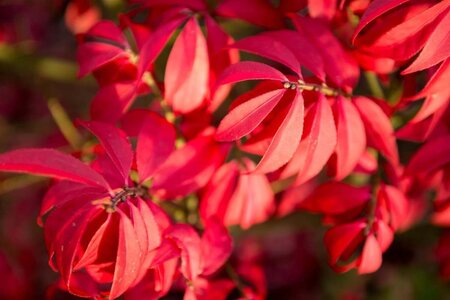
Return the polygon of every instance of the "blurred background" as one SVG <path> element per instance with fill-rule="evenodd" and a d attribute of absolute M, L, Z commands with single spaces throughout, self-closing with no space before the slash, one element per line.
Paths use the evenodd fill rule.
<path fill-rule="evenodd" d="M 89 104 L 97 89 L 95 81 L 89 77 L 77 80 L 77 64 L 75 60 L 76 34 L 85 31 L 99 19 L 117 20 L 117 15 L 127 7 L 121 0 L 76 1 L 54 0 L 0 0 L 0 152 L 25 147 L 53 147 L 64 149 L 70 147 L 66 136 L 75 144 L 80 137 L 66 125 L 76 118 L 87 118 Z M 407 232 L 398 234 L 393 244 L 385 254 L 382 268 L 373 275 L 358 276 L 354 271 L 344 274 L 336 274 L 328 267 L 326 254 L 322 239 L 326 229 L 321 224 L 320 217 L 301 213 L 296 213 L 254 227 L 247 231 L 235 230 L 236 248 L 232 259 L 237 260 L 261 276 L 261 282 L 266 282 L 268 299 L 450 299 L 450 286 L 439 277 L 439 270 L 436 258 L 438 239 L 441 234 L 438 229 L 421 222 Z M 41 199 L 50 181 L 30 176 L 7 176 L 0 173 L 0 299 L 76 299 L 58 289 L 58 276 L 48 265 L 42 230 L 36 223 Z M 241 36 L 253 28 L 238 23 L 227 25 L 227 29 Z M 167 299 L 179 299 L 177 295 L 171 294 Z"/>

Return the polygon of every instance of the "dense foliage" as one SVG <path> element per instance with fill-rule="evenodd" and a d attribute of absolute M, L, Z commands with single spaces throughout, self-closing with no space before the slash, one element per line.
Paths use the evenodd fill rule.
<path fill-rule="evenodd" d="M 391 262 L 424 264 L 415 246 L 436 257 L 425 262 L 439 268 L 442 279 L 450 276 L 450 235 L 442 234 L 437 247 L 435 227 L 450 226 L 450 0 L 318 0 L 246 0 L 150 0 L 108 1 L 74 0 L 27 4 L 23 1 L 0 4 L 0 89 L 3 138 L 0 171 L 29 175 L 1 175 L 0 191 L 12 199 L 2 210 L 5 246 L 0 242 L 0 271 L 2 299 L 31 299 L 46 281 L 45 297 L 51 300 L 74 296 L 101 299 L 158 299 L 164 297 L 191 299 L 248 299 L 318 297 L 307 285 L 318 280 L 326 256 L 317 254 L 326 249 L 329 268 L 340 274 L 353 270 L 358 276 L 383 271 L 383 255 L 396 245 L 396 234 L 429 235 L 410 242 L 404 240 L 391 255 Z M 39 263 L 39 238 L 25 237 L 33 226 L 23 227 L 23 220 L 33 220 L 36 215 L 43 232 L 49 267 L 59 274 L 58 280 L 35 280 L 23 274 L 47 274 Z M 66 87 L 71 67 L 41 56 L 58 57 L 50 48 L 57 46 L 67 49 L 76 41 L 76 53 L 69 52 L 68 58 L 77 58 L 79 83 L 74 88 Z M 60 132 L 46 137 L 38 123 L 43 99 L 49 97 L 48 106 Z M 41 141 L 17 133 L 7 125 L 36 128 Z M 43 84 L 47 79 L 66 91 L 57 101 L 53 88 Z M 352 299 L 366 295 L 362 288 L 337 298 Z M 54 33 L 61 19 L 70 32 Z M 40 79 L 25 88 L 22 83 L 35 76 Z M 31 174 L 51 178 L 45 184 Z M 321 216 L 322 228 L 318 221 L 304 212 Z M 82 89 L 95 90 L 93 98 Z"/>

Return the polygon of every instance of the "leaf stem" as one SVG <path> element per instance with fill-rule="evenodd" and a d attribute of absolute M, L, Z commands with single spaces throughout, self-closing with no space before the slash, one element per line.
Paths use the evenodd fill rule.
<path fill-rule="evenodd" d="M 374 97 L 382 99 L 386 99 L 385 98 L 384 92 L 377 77 L 375 73 L 369 71 L 365 71 L 364 74 L 366 81 L 371 92 Z"/>
<path fill-rule="evenodd" d="M 56 98 L 50 98 L 48 101 L 48 107 L 53 118 L 62 134 L 69 143 L 74 150 L 79 150 L 82 144 L 82 137 L 81 135 L 73 124 L 70 118 L 60 103 Z"/>

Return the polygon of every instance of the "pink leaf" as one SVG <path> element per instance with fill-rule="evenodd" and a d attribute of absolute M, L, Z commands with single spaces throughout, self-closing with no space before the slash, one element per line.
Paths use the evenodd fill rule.
<path fill-rule="evenodd" d="M 216 134 L 216 139 L 220 141 L 231 141 L 239 139 L 253 131 L 264 119 L 283 97 L 285 90 L 283 89 L 279 89 L 267 92 L 245 102 L 236 107 L 224 117 L 220 124 Z"/>
<path fill-rule="evenodd" d="M 184 196 L 201 188 L 208 182 L 214 172 L 218 168 L 225 158 L 228 147 L 225 147 L 216 143 L 212 134 L 208 133 L 196 138 L 190 141 L 181 148 L 173 152 L 155 175 L 152 188 L 160 193 L 163 198 L 175 198 L 180 196 Z"/>
<path fill-rule="evenodd" d="M 97 93 L 91 103 L 90 112 L 91 118 L 95 120 L 112 123 L 116 122 L 129 107 L 137 95 L 138 91 L 137 83 L 132 81 L 122 82 L 112 84 L 101 88 Z"/>
<path fill-rule="evenodd" d="M 177 39 L 168 58 L 165 75 L 165 99 L 173 108 L 175 112 L 187 113 L 192 111 L 202 105 L 208 92 L 209 80 L 209 64 L 207 44 L 202 32 L 195 18 L 191 18 L 187 23 Z"/>
<path fill-rule="evenodd" d="M 251 36 L 240 40 L 230 47 L 241 49 L 240 50 L 256 54 L 260 56 L 265 57 L 280 63 L 288 67 L 297 74 L 300 75 L 301 73 L 300 65 L 293 53 L 285 46 L 281 43 L 275 39 L 267 35 L 259 35 L 255 36 Z"/>
<path fill-rule="evenodd" d="M 313 191 L 313 193 L 300 203 L 301 208 L 305 209 L 312 212 L 334 215 L 345 213 L 355 208 L 364 206 L 370 200 L 371 194 L 369 187 L 356 187 L 340 182 L 328 182 L 321 185 Z"/>
<path fill-rule="evenodd" d="M 89 122 L 85 122 L 81 121 L 80 123 L 92 133 L 96 136 L 104 148 L 109 157 L 122 176 L 123 181 L 127 183 L 133 159 L 133 154 L 131 146 L 125 133 L 121 130 L 112 125 L 93 121 Z"/>
<path fill-rule="evenodd" d="M 149 112 L 146 117 L 139 133 L 136 152 L 136 160 L 139 176 L 139 180 L 142 182 L 150 178 L 164 162 L 175 149 L 175 145 L 176 133 L 174 127 L 163 118 L 154 113 Z"/>
<path fill-rule="evenodd" d="M 50 177 L 78 182 L 93 186 L 102 187 L 110 191 L 109 185 L 102 176 L 80 161 L 71 156 L 52 149 L 19 149 L 0 155 L 0 170 L 19 173 L 25 173 Z"/>
<path fill-rule="evenodd" d="M 418 173 L 423 173 L 427 174 L 432 172 L 446 164 L 450 163 L 450 134 L 445 134 L 437 138 L 432 139 L 426 143 L 418 150 L 409 163 L 405 171 L 406 174 L 412 175 Z"/>
<path fill-rule="evenodd" d="M 336 100 L 335 105 L 335 113 L 337 132 L 337 141 L 335 155 L 335 176 L 336 180 L 341 180 L 351 173 L 360 159 L 366 147 L 366 138 L 364 126 L 359 113 L 351 102 L 339 96 Z"/>
<path fill-rule="evenodd" d="M 354 243 L 356 241 L 360 238 L 366 225 L 365 223 L 360 221 L 355 222 L 336 226 L 327 231 L 324 237 L 324 242 L 327 248 L 330 263 L 333 265 L 339 262 L 342 257 L 344 253 L 355 249 L 351 249 Z"/>
<path fill-rule="evenodd" d="M 325 71 L 329 79 L 346 91 L 351 91 L 357 83 L 359 76 L 359 69 L 358 65 L 351 55 L 345 51 L 344 47 L 340 43 L 333 33 L 323 24 L 319 21 L 314 19 L 302 17 L 295 15 L 291 15 L 292 19 L 297 30 L 313 44 L 322 57 L 324 63 Z"/>
<path fill-rule="evenodd" d="M 79 68 L 78 77 L 83 77 L 104 65 L 117 59 L 121 57 L 129 57 L 128 53 L 114 45 L 97 42 L 89 42 L 79 46 L 77 50 L 77 60 L 79 63 Z"/>
<path fill-rule="evenodd" d="M 203 266 L 202 275 L 210 275 L 217 271 L 226 261 L 229 257 L 232 251 L 232 239 L 227 230 L 224 226 L 214 219 L 210 219 L 205 225 L 205 230 L 202 237 L 201 246 L 201 253 L 203 260 Z"/>
<path fill-rule="evenodd" d="M 186 279 L 193 281 L 200 275 L 202 266 L 201 247 L 201 240 L 197 233 L 193 228 L 186 224 L 178 224 L 171 227 L 166 234 L 166 237 L 172 239 L 181 251 L 181 257 L 182 261 L 181 266 L 181 271 Z"/>
<path fill-rule="evenodd" d="M 450 51 L 446 50 L 450 48 L 450 34 L 448 28 L 450 28 L 450 10 L 449 8 L 443 17 L 442 16 L 442 21 L 438 24 L 437 24 L 435 29 L 428 38 L 424 47 L 418 56 L 410 66 L 401 73 L 403 74 L 407 74 L 419 71 L 424 69 L 429 68 L 446 59 L 450 56 Z"/>
<path fill-rule="evenodd" d="M 304 183 L 319 173 L 322 169 L 335 149 L 336 143 L 336 130 L 331 109 L 328 102 L 324 96 L 320 95 L 318 100 L 309 111 L 305 119 L 305 124 L 304 133 L 301 141 L 297 148 L 293 158 L 283 171 L 283 176 L 290 176 L 299 171 L 296 182 L 298 184 Z"/>
<path fill-rule="evenodd" d="M 134 282 L 138 274 L 138 271 L 140 267 L 141 255 L 140 247 L 138 239 L 132 223 L 128 216 L 119 208 L 116 212 L 120 214 L 120 222 L 118 236 L 119 236 L 118 241 L 117 256 L 115 265 L 114 276 L 109 296 L 111 299 L 115 299 L 125 292 Z"/>
<path fill-rule="evenodd" d="M 284 26 L 283 23 L 282 16 L 270 5 L 268 1 L 262 0 L 246 0 L 244 4 L 238 0 L 222 0 L 215 10 L 221 16 L 241 19 L 260 26 L 268 28 L 281 28 Z"/>
<path fill-rule="evenodd" d="M 142 47 L 139 54 L 138 71 L 138 78 L 141 78 L 144 73 L 149 69 L 151 65 L 156 59 L 168 41 L 172 34 L 175 30 L 187 17 L 180 17 L 166 23 L 151 33 L 149 38 Z"/>
<path fill-rule="evenodd" d="M 447 84 L 450 80 L 450 59 L 448 59 L 443 62 L 432 76 L 424 88 L 417 94 L 412 97 L 412 99 L 418 99 L 424 97 L 426 97 L 425 101 L 421 108 L 411 122 L 415 123 L 423 120 L 432 114 L 435 113 L 449 103 L 450 91 L 450 86 Z"/>
<path fill-rule="evenodd" d="M 369 146 L 372 146 L 382 153 L 392 164 L 397 165 L 399 161 L 396 141 L 393 128 L 389 119 L 381 108 L 373 101 L 364 97 L 355 97 L 353 101 L 359 112 L 364 123 Z"/>
<path fill-rule="evenodd" d="M 405 60 L 410 58 L 423 48 L 429 37 L 439 23 L 449 5 L 447 1 L 442 1 L 411 16 L 406 17 L 404 22 L 386 29 L 381 35 L 379 34 L 371 44 L 367 46 L 368 50 L 372 53 L 381 53 L 383 57 L 387 57 L 398 60 Z"/>
<path fill-rule="evenodd" d="M 284 81 L 288 81 L 288 78 L 279 71 L 274 68 L 262 63 L 248 61 L 244 61 L 232 65 L 225 70 L 220 76 L 217 80 L 216 85 L 228 84 L 233 83 L 249 80 L 269 80 Z"/>
<path fill-rule="evenodd" d="M 280 126 L 272 140 L 267 150 L 255 169 L 255 172 L 262 173 L 268 173 L 276 170 L 288 162 L 294 154 L 302 135 L 303 129 L 304 107 L 304 101 L 301 93 L 297 91 L 297 94 L 293 101 L 284 121 Z"/>
<path fill-rule="evenodd" d="M 353 38 L 352 39 L 354 44 L 356 38 L 362 30 L 362 29 L 381 15 L 390 11 L 404 3 L 411 0 L 396 0 L 392 1 L 380 0 L 375 0 L 370 4 L 366 10 L 353 34 Z"/>
<path fill-rule="evenodd" d="M 379 243 L 376 239 L 372 233 L 366 239 L 361 256 L 360 255 L 358 270 L 358 274 L 366 274 L 374 272 L 379 269 L 382 263 L 382 254 Z"/>
<path fill-rule="evenodd" d="M 224 218 L 225 224 L 230 225 L 240 224 L 243 229 L 246 229 L 255 224 L 266 221 L 273 213 L 275 209 L 274 194 L 267 178 L 264 174 L 259 174 L 252 173 L 248 174 L 241 174 L 239 182 L 226 210 Z M 255 168 L 253 162 L 247 161 L 247 169 Z"/>
<path fill-rule="evenodd" d="M 300 64 L 311 71 L 313 74 L 323 81 L 325 81 L 325 67 L 324 62 L 319 52 L 314 45 L 314 44 L 309 41 L 306 36 L 302 35 L 298 31 L 290 30 L 278 30 L 276 31 L 272 31 L 261 33 L 264 35 L 269 36 L 279 41 L 285 45 L 295 56 Z"/>

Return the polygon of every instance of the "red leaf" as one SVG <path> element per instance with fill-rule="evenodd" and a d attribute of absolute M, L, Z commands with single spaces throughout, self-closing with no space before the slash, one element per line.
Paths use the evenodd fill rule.
<path fill-rule="evenodd" d="M 415 123 L 423 120 L 440 109 L 449 103 L 450 93 L 450 87 L 448 83 L 450 80 L 450 59 L 448 59 L 443 62 L 432 76 L 424 88 L 417 94 L 410 98 L 414 99 L 418 99 L 423 97 L 427 97 L 426 98 L 420 110 L 415 116 L 411 122 Z"/>
<path fill-rule="evenodd" d="M 202 268 L 202 275 L 210 275 L 217 271 L 226 261 L 229 257 L 232 251 L 232 239 L 227 230 L 223 225 L 219 223 L 214 219 L 210 219 L 205 225 L 205 230 L 202 237 L 201 244 L 201 255 L 203 259 Z"/>
<path fill-rule="evenodd" d="M 108 214 L 106 218 L 104 218 L 102 223 L 96 229 L 95 233 L 93 233 L 85 250 L 83 254 L 74 267 L 74 271 L 79 270 L 90 264 L 94 263 L 99 257 L 99 250 L 102 240 L 104 237 L 107 228 L 111 219 L 111 214 Z"/>
<path fill-rule="evenodd" d="M 139 133 L 136 152 L 136 160 L 139 176 L 139 180 L 142 182 L 153 176 L 158 169 L 175 149 L 175 145 L 176 133 L 174 127 L 163 118 L 154 113 L 150 112 L 147 114 L 141 129 Z"/>
<path fill-rule="evenodd" d="M 379 204 L 385 204 L 387 209 L 389 213 L 389 219 L 384 221 L 389 224 L 390 224 L 393 230 L 401 229 L 403 225 L 407 219 L 408 207 L 409 202 L 404 193 L 394 186 L 382 184 L 379 190 L 378 197 Z"/>
<path fill-rule="evenodd" d="M 104 39 L 115 43 L 124 48 L 128 44 L 121 30 L 114 22 L 107 20 L 102 20 L 96 24 L 85 34 L 79 35 L 84 38 L 87 37 Z"/>
<path fill-rule="evenodd" d="M 119 237 L 119 241 L 117 251 L 117 256 L 115 265 L 114 276 L 109 297 L 109 298 L 114 299 L 118 297 L 122 294 L 129 288 L 130 288 L 136 279 L 140 267 L 141 255 L 139 241 L 131 221 L 125 213 L 119 207 L 117 211 L 120 215 L 120 222 L 118 235 Z"/>
<path fill-rule="evenodd" d="M 276 170 L 288 162 L 292 157 L 300 141 L 303 130 L 304 106 L 304 101 L 301 93 L 299 91 L 293 100 L 291 106 L 285 119 L 278 129 L 271 142 L 267 150 L 261 160 L 255 168 L 255 172 L 262 173 L 268 173 Z"/>
<path fill-rule="evenodd" d="M 449 5 L 447 1 L 442 1 L 434 5 L 430 4 L 432 6 L 413 15 L 405 16 L 405 21 L 397 25 L 386 29 L 382 34 L 378 34 L 373 42 L 366 46 L 371 53 L 379 53 L 384 57 L 389 57 L 398 60 L 405 60 L 416 54 L 425 44 L 445 13 Z"/>
<path fill-rule="evenodd" d="M 309 211 L 319 213 L 330 215 L 338 215 L 362 206 L 366 204 L 370 200 L 371 194 L 369 187 L 356 187 L 340 182 L 327 182 L 316 188 L 310 196 L 300 203 L 300 207 Z"/>
<path fill-rule="evenodd" d="M 138 71 L 138 78 L 141 78 L 143 75 L 150 67 L 156 59 L 161 52 L 171 36 L 175 30 L 187 17 L 181 17 L 170 21 L 158 27 L 155 31 L 151 33 L 148 39 L 145 43 L 140 50 L 139 54 Z"/>
<path fill-rule="evenodd" d="M 106 196 L 104 189 L 100 189 L 97 187 L 86 186 L 85 184 L 81 184 L 76 182 L 66 181 L 60 181 L 49 188 L 46 193 L 42 201 L 38 217 L 37 222 L 40 226 L 43 226 L 43 216 L 50 212 L 54 208 L 65 204 L 66 202 L 74 200 L 79 202 L 79 195 L 83 195 L 83 197 L 87 201 L 94 199 L 100 199 Z"/>
<path fill-rule="evenodd" d="M 123 181 L 127 184 L 129 174 L 133 160 L 133 154 L 131 146 L 125 133 L 121 130 L 112 125 L 93 121 L 89 122 L 85 122 L 81 121 L 80 123 L 98 138 L 98 139 L 113 163 L 122 176 Z"/>
<path fill-rule="evenodd" d="M 329 79 L 346 91 L 351 91 L 356 84 L 359 78 L 359 68 L 356 62 L 351 55 L 347 53 L 339 41 L 331 31 L 319 21 L 314 19 L 302 17 L 296 14 L 291 16 L 296 29 L 310 41 L 321 55 L 324 62 L 325 71 Z"/>
<path fill-rule="evenodd" d="M 162 235 L 161 231 L 163 230 L 159 226 L 162 220 L 152 211 L 146 201 L 139 199 L 138 204 L 138 208 L 141 215 L 144 221 L 144 224 L 147 232 L 148 238 L 148 248 L 146 252 L 147 253 L 152 250 L 156 248 L 161 244 Z M 152 205 L 154 204 L 149 204 Z"/>
<path fill-rule="evenodd" d="M 330 264 L 334 265 L 337 264 L 342 257 L 345 252 L 353 252 L 357 245 L 354 245 L 354 242 L 359 240 L 357 239 L 362 237 L 361 236 L 366 225 L 366 223 L 359 221 L 355 222 L 336 226 L 327 231 L 324 237 L 324 242 L 326 246 L 328 251 Z"/>
<path fill-rule="evenodd" d="M 191 18 L 187 23 L 177 39 L 168 58 L 165 75 L 165 99 L 173 108 L 175 112 L 188 113 L 201 106 L 208 92 L 209 82 L 209 64 L 207 44 L 202 32 L 195 18 Z"/>
<path fill-rule="evenodd" d="M 295 56 L 300 64 L 308 69 L 316 76 L 323 81 L 325 81 L 325 69 L 324 62 L 319 52 L 314 45 L 305 36 L 301 34 L 297 31 L 291 30 L 279 30 L 275 31 L 272 31 L 261 33 L 271 37 L 279 41 L 285 45 Z"/>
<path fill-rule="evenodd" d="M 114 45 L 97 42 L 90 42 L 81 45 L 78 47 L 76 56 L 79 63 L 79 68 L 78 77 L 83 77 L 104 65 L 117 59 L 121 57 L 127 57 L 130 55 L 122 49 Z"/>
<path fill-rule="evenodd" d="M 448 28 L 450 28 L 450 9 L 448 9 L 446 13 L 443 15 L 442 20 L 438 25 L 437 23 L 435 29 L 428 37 L 426 43 L 424 47 L 418 56 L 410 66 L 401 73 L 406 74 L 419 71 L 424 69 L 429 68 L 437 64 L 450 56 L 450 51 L 447 50 L 450 49 L 450 36 Z"/>
<path fill-rule="evenodd" d="M 281 73 L 281 72 L 274 68 L 262 63 L 249 61 L 244 61 L 232 65 L 225 70 L 220 76 L 217 80 L 216 86 L 226 84 L 234 83 L 249 80 L 268 80 L 285 81 L 289 81 L 287 77 Z"/>
<path fill-rule="evenodd" d="M 201 240 L 197 233 L 193 228 L 186 224 L 178 224 L 171 227 L 167 233 L 166 237 L 171 239 L 175 242 L 177 246 L 181 251 L 181 271 L 187 280 L 194 281 L 201 272 L 202 265 L 201 248 Z"/>
<path fill-rule="evenodd" d="M 270 36 L 264 35 L 258 35 L 256 36 L 251 36 L 240 40 L 231 46 L 231 47 L 240 49 L 241 50 L 259 55 L 260 56 L 265 57 L 280 63 L 288 67 L 298 75 L 301 76 L 301 72 L 300 65 L 293 53 L 288 48 L 278 41 Z"/>
<path fill-rule="evenodd" d="M 77 48 L 77 60 L 80 66 L 78 77 L 82 77 L 89 73 L 110 62 L 121 57 L 129 57 L 129 54 L 126 50 L 129 46 L 120 29 L 111 21 L 101 21 L 95 25 L 85 34 L 80 34 L 78 38 L 82 40 L 82 44 Z"/>
<path fill-rule="evenodd" d="M 364 97 L 355 97 L 353 101 L 359 112 L 364 123 L 369 146 L 372 146 L 382 153 L 392 164 L 397 165 L 399 161 L 396 141 L 393 128 L 389 119 L 381 108 L 373 101 Z"/>
<path fill-rule="evenodd" d="M 257 96 L 241 104 L 235 108 L 223 118 L 217 130 L 216 139 L 220 141 L 233 141 L 239 139 L 253 131 L 273 109 L 281 99 L 285 93 L 285 89 L 277 89 Z"/>
<path fill-rule="evenodd" d="M 235 192 L 233 196 L 229 201 L 228 207 L 224 217 L 225 224 L 229 225 L 240 224 L 242 228 L 246 229 L 255 224 L 266 221 L 275 210 L 274 194 L 267 178 L 264 174 L 252 174 L 242 174 Z M 247 169 L 250 169 L 254 167 L 252 163 L 247 162 Z"/>
<path fill-rule="evenodd" d="M 233 162 L 228 162 L 230 163 L 223 164 L 215 173 L 209 182 L 202 194 L 200 209 L 200 214 L 204 222 L 212 217 L 215 217 L 223 221 L 225 214 L 228 210 L 227 208 L 239 181 L 239 173 L 238 165 Z M 233 205 L 232 209 L 235 209 L 237 205 Z M 229 227 L 230 223 L 223 223 Z"/>
<path fill-rule="evenodd" d="M 246 0 L 245 3 L 238 0 L 222 0 L 216 9 L 218 15 L 228 17 L 241 19 L 260 26 L 268 28 L 280 28 L 284 27 L 282 17 L 267 1 L 263 0 Z"/>
<path fill-rule="evenodd" d="M 78 182 L 93 186 L 102 187 L 110 191 L 109 185 L 103 177 L 88 166 L 71 156 L 52 149 L 20 149 L 5 153 L 0 155 L 0 170 L 19 173 L 25 173 L 50 177 Z"/>
<path fill-rule="evenodd" d="M 266 176 L 262 174 L 244 174 L 242 173 L 254 168 L 254 163 L 247 159 L 243 161 L 246 165 L 246 170 L 240 171 L 236 162 L 231 162 L 222 166 L 214 175 L 204 192 L 201 203 L 201 215 L 203 220 L 207 220 L 211 217 L 215 217 L 222 221 L 226 226 L 239 225 L 243 228 L 249 228 L 251 225 L 265 221 L 274 212 L 274 196 L 269 182 Z"/>
<path fill-rule="evenodd" d="M 358 270 L 358 274 L 366 274 L 374 272 L 379 269 L 382 263 L 382 254 L 379 243 L 372 233 L 366 239 L 361 256 L 360 255 Z"/>
<path fill-rule="evenodd" d="M 390 11 L 404 3 L 411 0 L 396 0 L 392 1 L 378 0 L 374 0 L 368 7 L 365 11 L 359 23 L 353 34 L 352 42 L 355 43 L 355 40 L 364 27 L 370 23 L 383 14 Z"/>
<path fill-rule="evenodd" d="M 152 189 L 159 192 L 163 198 L 174 198 L 186 195 L 197 190 L 205 185 L 209 180 L 214 172 L 218 168 L 225 158 L 228 148 L 218 144 L 214 140 L 212 131 L 207 132 L 190 141 L 181 148 L 173 152 L 155 175 Z"/>
<path fill-rule="evenodd" d="M 320 95 L 318 100 L 309 111 L 306 116 L 304 133 L 301 141 L 297 148 L 295 153 L 292 159 L 283 171 L 283 176 L 290 176 L 299 171 L 296 181 L 297 184 L 304 183 L 319 173 L 322 169 L 335 149 L 336 143 L 336 130 L 331 109 L 328 102 L 324 96 Z"/>
<path fill-rule="evenodd" d="M 445 165 L 446 164 L 450 163 L 450 136 L 448 133 L 437 138 L 432 139 L 426 143 L 418 150 L 409 163 L 404 173 L 411 175 L 419 173 L 423 173 L 428 174 Z"/>
<path fill-rule="evenodd" d="M 113 123 L 120 119 L 122 115 L 130 106 L 138 93 L 138 83 L 133 81 L 129 81 L 127 82 L 122 82 L 116 83 L 100 88 L 100 89 L 92 100 L 90 108 L 90 114 L 92 119 L 100 121 Z"/>
<path fill-rule="evenodd" d="M 340 96 L 336 98 L 335 107 L 335 116 L 337 131 L 337 141 L 335 155 L 335 176 L 336 180 L 341 180 L 353 171 L 361 157 L 366 147 L 366 138 L 364 126 L 359 113 L 351 102 Z"/>
<path fill-rule="evenodd" d="M 337 0 L 308 0 L 308 8 L 310 16 L 314 18 L 320 19 L 325 21 L 329 21 L 333 18 L 335 13 L 337 9 Z"/>

